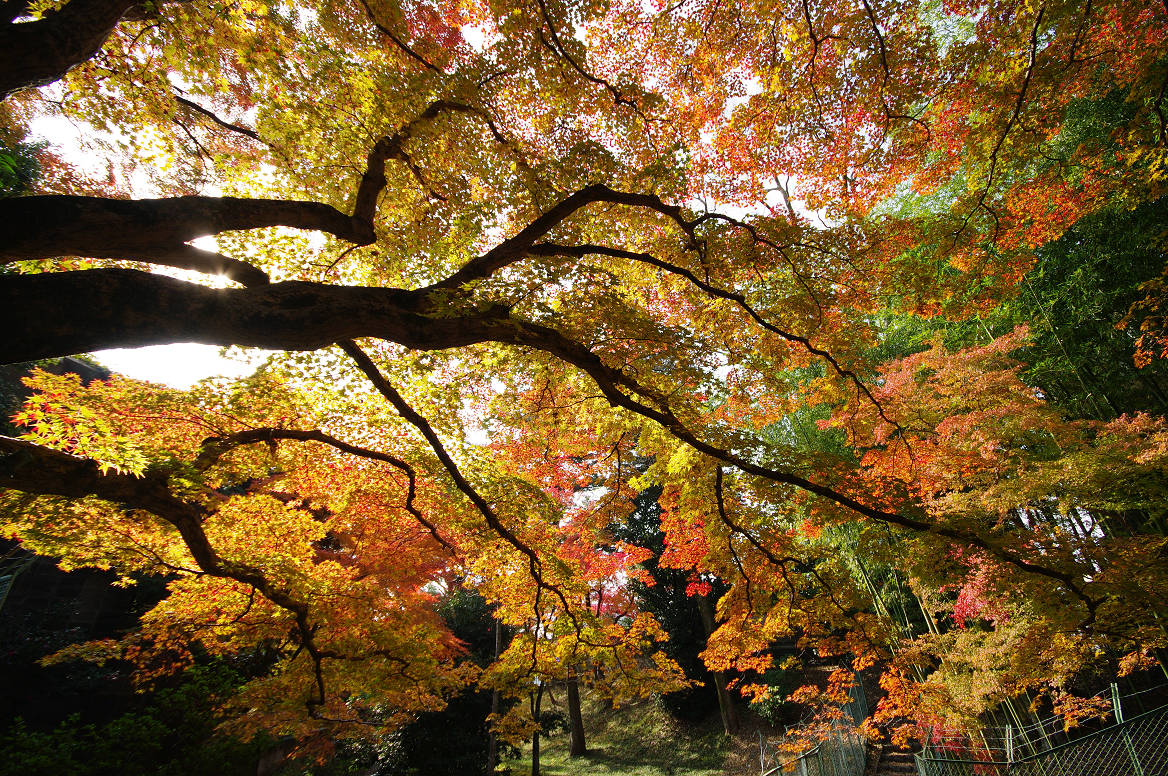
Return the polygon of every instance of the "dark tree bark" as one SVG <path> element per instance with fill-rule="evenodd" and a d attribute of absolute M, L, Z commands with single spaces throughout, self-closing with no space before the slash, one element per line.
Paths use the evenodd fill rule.
<path fill-rule="evenodd" d="M 566 688 L 570 733 L 570 744 L 569 755 L 573 757 L 587 755 L 587 750 L 582 717 L 578 680 L 574 674 L 566 681 Z"/>
<path fill-rule="evenodd" d="M 195 342 L 291 350 L 312 350 L 355 337 L 376 337 L 420 349 L 437 349 L 461 346 L 493 339 L 509 341 L 517 336 L 504 308 L 472 309 L 465 315 L 426 317 L 433 312 L 423 293 L 398 289 L 332 286 L 303 282 L 287 282 L 241 289 L 215 289 L 140 271 L 124 269 L 100 269 L 83 271 L 22 275 L 0 275 L 0 362 L 16 362 L 112 347 L 131 347 L 178 342 Z"/>
<path fill-rule="evenodd" d="M 282 226 L 326 232 L 357 245 L 370 244 L 374 239 L 371 222 L 357 219 L 319 202 L 190 196 L 165 199 L 127 200 L 80 196 L 50 195 L 0 199 L 0 262 L 67 256 L 136 260 L 200 271 L 210 274 L 223 274 L 246 285 L 266 284 L 267 275 L 243 262 L 186 245 L 190 240 L 227 231 Z"/>
<path fill-rule="evenodd" d="M 296 281 L 237 289 L 214 289 L 136 270 L 104 269 L 28 275 L 0 275 L 0 363 L 27 361 L 106 348 L 185 342 L 309 351 L 356 338 L 373 337 L 421 350 L 436 350 L 490 342 L 538 349 L 589 374 L 609 403 L 646 417 L 698 451 L 755 476 L 789 484 L 835 502 L 865 517 L 919 531 L 928 531 L 986 551 L 1024 571 L 1058 581 L 1085 604 L 1090 618 L 1099 602 L 1084 595 L 1080 581 L 1068 573 L 1028 561 L 974 534 L 875 507 L 789 471 L 768 468 L 706 441 L 677 418 L 663 398 L 646 389 L 582 345 L 551 328 L 513 317 L 501 304 L 483 309 L 454 297 L 439 305 L 432 298 L 433 287 L 414 290 L 342 286 Z"/>
<path fill-rule="evenodd" d="M 121 19 L 139 0 L 72 0 L 59 11 L 33 22 L 7 23 L 0 27 L 0 100 L 21 88 L 44 85 L 60 79 L 68 70 L 92 57 L 99 49 Z M 5 3 L 4 16 L 15 18 L 23 9 L 13 11 L 19 4 Z"/>
<path fill-rule="evenodd" d="M 116 346 L 128 347 L 186 341 L 292 350 L 314 349 L 360 337 L 377 337 L 417 349 L 442 349 L 488 341 L 537 348 L 589 374 L 610 403 L 652 420 L 698 451 L 748 473 L 804 489 L 874 519 L 921 531 L 932 531 L 982 549 L 1023 570 L 1057 580 L 1087 605 L 1089 624 L 1098 603 L 1084 594 L 1079 581 L 1070 574 L 1031 563 L 976 536 L 883 510 L 787 471 L 770 469 L 703 440 L 676 418 L 664 397 L 647 390 L 583 346 L 548 327 L 511 318 L 505 307 L 459 309 L 458 296 L 463 284 L 486 277 L 525 256 L 602 254 L 651 264 L 686 277 L 708 294 L 745 304 L 741 298 L 703 283 L 688 271 L 649 256 L 601 246 L 561 246 L 536 242 L 580 209 L 594 202 L 643 208 L 665 217 L 685 234 L 687 250 L 698 247 L 696 228 L 710 218 L 723 219 L 761 239 L 750 225 L 710 213 L 688 221 L 682 210 L 651 195 L 620 192 L 596 183 L 569 195 L 512 237 L 428 289 L 414 291 L 332 286 L 300 282 L 269 285 L 266 274 L 245 262 L 194 248 L 186 240 L 223 231 L 281 225 L 324 231 L 359 246 L 374 242 L 377 200 L 386 183 L 385 164 L 391 159 L 410 160 L 403 146 L 414 127 L 447 112 L 473 114 L 486 121 L 497 141 L 507 142 L 484 112 L 469 105 L 439 100 L 393 134 L 381 138 L 369 152 L 350 216 L 322 203 L 199 197 L 134 201 L 65 196 L 13 199 L 0 204 L 0 262 L 67 255 L 138 260 L 226 275 L 248 286 L 246 290 L 215 290 L 130 270 L 95 270 L 30 276 L 0 275 L 0 333 L 0 362 L 30 360 Z M 38 22 L 0 23 L 0 94 L 58 79 L 67 69 L 93 55 L 119 20 L 134 8 L 133 0 L 76 0 Z M 764 327 L 787 338 L 809 343 L 772 327 L 747 305 L 745 309 Z M 5 0 L 0 18 L 15 18 L 20 8 Z M 433 300 L 452 293 L 455 297 L 439 310 Z M 828 353 L 812 349 L 814 353 L 840 369 Z"/>
<path fill-rule="evenodd" d="M 737 732 L 739 725 L 737 714 L 732 698 L 726 687 L 727 683 L 724 672 L 714 670 L 712 674 L 717 696 L 720 713 L 726 735 L 732 735 Z M 715 628 L 713 608 L 707 596 L 698 596 L 697 600 L 703 623 L 708 635 L 712 634 Z"/>
<path fill-rule="evenodd" d="M 489 776 L 495 773 L 497 762 L 498 737 L 493 728 L 489 734 L 486 772 Z M 502 633 L 503 623 L 496 617 L 494 621 L 494 658 L 497 662 L 502 650 Z M 490 715 L 495 715 L 499 712 L 500 700 L 500 693 L 497 688 L 492 691 L 490 711 Z"/>
<path fill-rule="evenodd" d="M 541 682 L 535 692 L 531 695 L 530 702 L 530 706 L 533 718 L 537 726 L 532 734 L 532 759 L 531 776 L 540 776 L 540 748 L 541 730 L 539 724 L 541 712 L 542 698 L 544 691 L 544 686 Z"/>

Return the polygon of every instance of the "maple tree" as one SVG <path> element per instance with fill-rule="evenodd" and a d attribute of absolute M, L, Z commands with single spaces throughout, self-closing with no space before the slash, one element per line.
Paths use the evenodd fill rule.
<path fill-rule="evenodd" d="M 647 551 L 611 539 L 638 491 L 659 487 L 665 548 L 657 564 L 727 585 L 703 659 L 713 671 L 765 672 L 772 641 L 792 636 L 863 667 L 888 660 L 889 714 L 964 712 L 1028 686 L 1061 692 L 1069 676 L 1109 649 L 1143 662 L 1164 644 L 1163 419 L 1146 414 L 1070 419 L 1017 376 L 1025 329 L 962 349 L 880 354 L 888 315 L 968 320 L 1015 296 L 1039 249 L 1090 215 L 1151 202 L 1164 194 L 1168 6 L 1146 3 L 679 2 L 264 2 L 73 0 L 61 6 L 8 0 L 0 33 L 0 87 L 12 126 L 53 111 L 105 132 L 110 172 L 104 182 L 52 167 L 35 194 L 0 199 L 0 357 L 15 362 L 111 347 L 190 341 L 281 350 L 256 377 L 178 392 L 121 379 L 89 385 L 41 374 L 19 419 L 28 433 L 0 440 L 7 532 L 64 562 L 175 574 L 171 594 L 127 640 L 74 651 L 135 659 L 145 677 L 208 654 L 279 644 L 280 670 L 251 681 L 237 698 L 238 730 L 272 729 L 313 742 L 399 724 L 473 680 L 519 695 L 537 679 L 579 678 L 616 701 L 682 685 L 677 667 L 661 653 L 662 628 L 628 596 Z M 518 633 L 499 661 L 479 674 L 434 612 L 431 582 L 469 579 Z M 931 631 L 919 638 L 888 615 L 855 556 L 903 573 Z M 1158 287 L 1131 311 L 1156 353 Z M 534 729 L 518 704 L 496 724 L 516 738 Z M 131 171 L 157 198 L 127 197 Z"/>

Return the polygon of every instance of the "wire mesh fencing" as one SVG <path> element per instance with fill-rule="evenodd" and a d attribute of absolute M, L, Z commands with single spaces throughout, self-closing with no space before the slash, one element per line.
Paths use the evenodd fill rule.
<path fill-rule="evenodd" d="M 1016 731 L 1011 728 L 984 730 L 964 735 L 930 735 L 922 752 L 915 757 L 919 776 L 1162 776 L 1168 773 L 1168 704 L 1127 718 L 1124 713 L 1125 704 L 1130 707 L 1134 696 L 1120 697 L 1114 684 L 1111 689 L 1113 722 L 1089 729 L 1072 738 L 1065 729 L 1057 730 L 1044 719 L 1034 725 L 1034 730 L 1045 731 L 1043 735 L 1032 735 L 1033 731 Z"/>
<path fill-rule="evenodd" d="M 768 760 L 765 743 L 761 748 L 761 776 L 793 775 L 798 776 L 862 776 L 866 766 L 866 739 L 853 729 L 838 727 L 828 732 L 825 738 L 809 750 L 795 757 L 784 760 L 774 757 Z"/>
<path fill-rule="evenodd" d="M 839 719 L 824 727 L 808 720 L 786 729 L 787 737 L 797 740 L 818 739 L 814 746 L 798 755 L 793 756 L 774 742 L 770 742 L 760 733 L 760 776 L 775 776 L 791 774 L 795 776 L 863 776 L 866 765 L 866 739 L 853 727 L 862 724 L 867 715 L 867 702 L 862 683 L 856 676 L 848 690 L 848 701 L 841 706 Z"/>

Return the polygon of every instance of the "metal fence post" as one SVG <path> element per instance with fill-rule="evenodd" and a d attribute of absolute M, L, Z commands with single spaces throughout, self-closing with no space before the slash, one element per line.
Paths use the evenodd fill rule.
<path fill-rule="evenodd" d="M 1111 692 L 1114 712 L 1125 748 L 1132 763 L 1135 776 L 1144 776 L 1144 772 L 1128 729 L 1123 725 L 1124 721 L 1121 700 L 1117 683 L 1111 683 Z"/>

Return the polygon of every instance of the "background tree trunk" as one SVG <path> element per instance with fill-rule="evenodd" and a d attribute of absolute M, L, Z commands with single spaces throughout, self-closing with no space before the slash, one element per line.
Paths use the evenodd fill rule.
<path fill-rule="evenodd" d="M 724 672 L 720 671 L 712 671 L 721 717 L 726 735 L 733 735 L 739 727 L 739 723 L 731 695 L 726 688 L 726 678 Z M 714 631 L 715 627 L 713 608 L 708 596 L 699 596 L 697 600 L 702 619 L 708 636 Z"/>
<path fill-rule="evenodd" d="M 568 711 L 570 728 L 570 749 L 569 754 L 573 757 L 585 755 L 587 751 L 581 710 L 579 688 L 577 679 L 574 672 L 566 682 Z"/>
<path fill-rule="evenodd" d="M 540 772 L 540 736 L 541 730 L 539 726 L 542 697 L 545 686 L 541 683 L 536 691 L 531 697 L 531 705 L 532 715 L 537 724 L 537 726 L 532 735 L 532 759 L 531 776 L 539 776 Z"/>
<path fill-rule="evenodd" d="M 486 773 L 494 774 L 497 763 L 497 736 L 493 729 L 489 732 Z M 494 659 L 497 661 L 501 651 L 502 637 L 501 630 L 503 626 L 501 620 L 495 619 L 495 634 Z M 498 713 L 500 702 L 500 693 L 496 688 L 492 693 L 490 712 L 492 717 Z"/>

